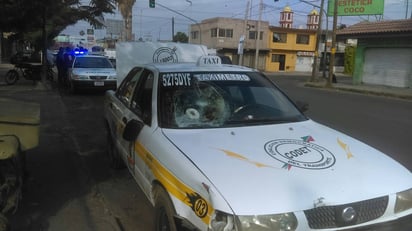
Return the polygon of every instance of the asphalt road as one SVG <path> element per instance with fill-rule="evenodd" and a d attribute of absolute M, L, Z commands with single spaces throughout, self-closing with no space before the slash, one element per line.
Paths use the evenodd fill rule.
<path fill-rule="evenodd" d="M 300 100 L 309 103 L 309 109 L 306 114 L 312 119 L 326 125 L 343 132 L 364 142 L 396 159 L 412 171 L 412 161 L 410 139 L 412 132 L 412 101 L 393 98 L 340 91 L 306 87 L 302 87 L 302 81 L 306 80 L 305 77 L 279 76 L 270 76 L 294 101 Z M 337 82 L 351 81 L 348 77 L 340 77 Z"/>
<path fill-rule="evenodd" d="M 59 92 L 55 88 L 52 95 L 48 92 L 26 92 L 14 97 L 41 102 L 42 118 L 42 128 L 41 145 L 28 155 L 29 177 L 21 206 L 11 221 L 14 231 L 30 231 L 57 230 L 61 231 L 78 230 L 126 231 L 153 230 L 151 206 L 126 169 L 118 171 L 110 169 L 106 155 L 106 133 L 102 121 L 103 92 L 83 93 L 72 95 L 64 91 Z M 308 101 L 310 107 L 307 115 L 314 120 L 322 123 L 355 137 L 390 155 L 412 170 L 412 157 L 410 153 L 410 137 L 412 129 L 412 101 L 408 101 L 374 96 L 304 87 L 301 85 L 307 77 L 275 76 L 271 78 L 294 100 Z"/>

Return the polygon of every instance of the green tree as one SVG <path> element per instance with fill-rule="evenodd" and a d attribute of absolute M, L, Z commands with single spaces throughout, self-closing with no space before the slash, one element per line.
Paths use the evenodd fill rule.
<path fill-rule="evenodd" d="M 344 73 L 348 74 L 353 75 L 355 62 L 356 51 L 356 47 L 352 46 L 348 46 L 345 48 L 344 65 Z"/>
<path fill-rule="evenodd" d="M 0 10 L 0 24 L 1 32 L 13 32 L 15 40 L 31 40 L 37 50 L 43 49 L 43 60 L 46 60 L 46 50 L 50 42 L 57 35 L 68 26 L 74 24 L 80 20 L 84 20 L 88 22 L 93 26 L 99 26 L 103 24 L 103 13 L 113 13 L 115 8 L 115 0 L 90 0 L 90 5 L 81 5 L 81 0 L 0 0 L 1 5 Z M 44 62 L 44 70 L 47 65 Z"/>
<path fill-rule="evenodd" d="M 0 28 L 2 28 L 3 32 L 13 32 L 17 34 L 26 34 L 41 31 L 44 26 L 46 26 L 47 32 L 51 37 L 55 37 L 57 35 L 68 26 L 72 25 L 81 20 L 84 20 L 88 22 L 93 26 L 102 26 L 102 18 L 104 13 L 113 13 L 115 9 L 115 0 L 91 0 L 89 5 L 82 5 L 80 0 L 4 0 L 0 0 L 1 4 L 0 11 Z"/>
<path fill-rule="evenodd" d="M 173 37 L 173 42 L 189 43 L 188 42 L 188 36 L 183 32 L 177 32 Z"/>

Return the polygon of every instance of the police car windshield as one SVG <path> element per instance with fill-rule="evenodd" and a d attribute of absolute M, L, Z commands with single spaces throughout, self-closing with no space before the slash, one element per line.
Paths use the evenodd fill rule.
<path fill-rule="evenodd" d="M 160 73 L 159 86 L 160 93 L 159 98 L 159 121 L 161 127 L 170 128 L 198 128 L 246 126 L 290 122 L 306 120 L 306 118 L 277 87 L 261 74 L 256 72 L 227 73 L 207 72 L 177 72 L 173 73 Z"/>
<path fill-rule="evenodd" d="M 103 57 L 94 57 L 81 56 L 77 57 L 76 58 L 73 65 L 74 68 L 113 68 L 112 64 L 111 63 L 107 58 Z"/>

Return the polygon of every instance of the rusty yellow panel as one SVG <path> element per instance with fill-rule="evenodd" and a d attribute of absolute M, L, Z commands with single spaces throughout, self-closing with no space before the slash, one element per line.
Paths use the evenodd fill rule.
<path fill-rule="evenodd" d="M 14 135 L 18 137 L 23 151 L 33 148 L 37 146 L 39 142 L 40 112 L 40 106 L 38 103 L 34 103 L 21 101 L 4 98 L 0 98 L 0 135 Z"/>

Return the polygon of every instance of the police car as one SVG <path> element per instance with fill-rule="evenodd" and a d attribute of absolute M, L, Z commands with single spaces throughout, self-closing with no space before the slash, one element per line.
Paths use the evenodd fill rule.
<path fill-rule="evenodd" d="M 72 63 L 71 68 L 69 68 L 68 83 L 71 91 L 74 92 L 80 89 L 102 89 L 106 90 L 110 89 L 114 90 L 117 86 L 117 76 L 116 71 L 109 59 L 105 56 L 101 55 L 91 55 L 83 52 L 81 53 L 77 53 L 74 55 L 74 59 Z"/>
<path fill-rule="evenodd" d="M 345 230 L 358 228 L 362 230 L 410 230 L 412 218 L 412 177 L 411 172 L 379 151 L 346 135 L 311 120 L 273 83 L 261 73 L 255 70 L 238 66 L 222 64 L 218 56 L 203 56 L 195 63 L 154 63 L 134 66 L 116 91 L 106 91 L 104 104 L 111 165 L 117 169 L 125 165 L 155 208 L 156 230 L 252 231 L 279 230 Z"/>

